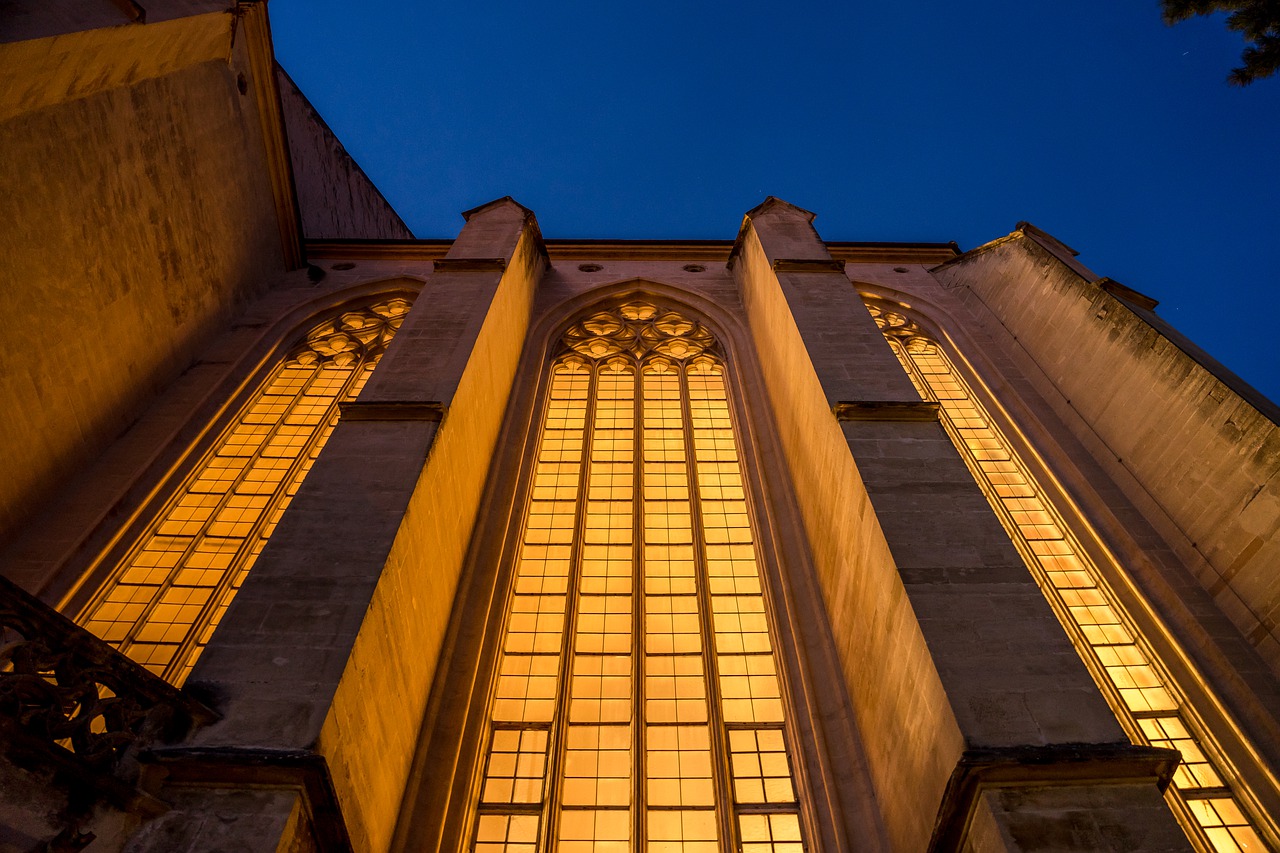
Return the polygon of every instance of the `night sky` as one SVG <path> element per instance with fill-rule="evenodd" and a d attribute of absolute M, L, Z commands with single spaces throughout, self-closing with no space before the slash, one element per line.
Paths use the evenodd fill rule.
<path fill-rule="evenodd" d="M 273 0 L 270 5 L 278 59 L 418 237 L 454 237 L 463 224 L 458 212 L 507 194 L 535 210 L 544 235 L 555 238 L 734 238 L 743 213 L 771 194 L 817 212 L 819 233 L 828 240 L 957 241 L 964 250 L 1005 235 L 1026 219 L 1075 248 L 1089 268 L 1160 300 L 1157 312 L 1273 400 L 1280 397 L 1280 77 L 1239 89 L 1224 83 L 1243 46 L 1218 17 L 1164 26 L 1156 0 L 1077 0 L 1073 2 L 666 2 L 451 2 Z"/>

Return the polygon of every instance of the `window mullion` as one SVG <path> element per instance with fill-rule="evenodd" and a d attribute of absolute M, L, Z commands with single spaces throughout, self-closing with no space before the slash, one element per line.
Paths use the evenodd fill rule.
<path fill-rule="evenodd" d="M 722 849 L 739 850 L 735 824 L 727 732 L 721 704 L 720 684 L 713 626 L 712 602 L 707 580 L 706 537 L 702 516 L 702 506 L 697 474 L 696 448 L 693 433 L 693 423 L 686 366 L 680 365 L 677 369 L 679 380 L 682 430 L 685 450 L 685 464 L 689 490 L 690 516 L 694 553 L 697 597 L 701 616 L 700 622 L 708 708 L 708 720 L 711 739 L 713 772 L 717 806 L 716 813 Z"/>
<path fill-rule="evenodd" d="M 174 587 L 178 576 L 183 570 L 221 511 L 226 507 L 257 461 L 262 458 L 262 450 L 278 432 L 288 411 L 292 411 L 315 379 L 319 368 L 315 368 L 312 375 L 293 397 L 286 411 L 270 428 L 253 454 L 219 497 L 214 508 L 197 533 L 192 534 L 180 557 L 163 582 L 159 584 L 151 598 L 126 634 L 116 645 L 121 652 L 127 653 L 149 622 L 167 592 Z M 228 437 L 243 423 L 242 419 L 231 425 L 218 440 L 214 447 L 195 467 L 192 476 L 188 478 L 126 560 L 122 563 L 115 580 L 104 585 L 97 602 L 85 611 L 78 621 L 87 621 L 116 586 L 148 543 L 155 539 L 161 526 L 169 519 L 172 512 L 190 492 L 200 473 L 206 470 L 209 462 L 218 456 Z M 177 669 L 176 665 L 184 648 L 189 648 L 189 633 L 162 671 L 161 677 L 169 679 Z M 259 389 L 245 411 L 260 401 L 286 368 L 283 364 Z M 238 558 L 243 546 L 236 551 Z"/>
<path fill-rule="evenodd" d="M 633 751 L 632 768 L 633 781 L 632 851 L 644 851 L 647 838 L 647 808 L 646 785 L 648 774 L 646 755 L 645 696 L 645 658 L 644 505 L 644 410 L 643 375 L 640 363 L 636 363 L 633 376 L 633 456 L 632 463 L 633 491 L 632 598 L 632 668 L 633 677 L 632 747 Z"/>
<path fill-rule="evenodd" d="M 259 554 L 253 553 L 253 546 L 268 522 L 285 500 L 300 470 L 306 465 L 317 445 L 326 442 L 332 431 L 331 421 L 337 403 L 345 399 L 365 368 L 363 359 L 353 367 L 338 393 L 332 397 L 320 422 L 326 425 L 314 429 L 289 466 L 245 536 L 235 556 L 212 591 L 210 600 L 194 622 L 163 674 L 164 679 L 171 680 L 184 669 L 188 658 L 197 646 L 200 636 L 213 619 L 235 580 L 247 565 L 255 562 Z M 273 429 L 271 436 L 276 435 L 317 377 L 325 370 L 321 365 L 310 381 L 294 398 Z M 269 442 L 268 437 L 229 492 L 228 497 L 235 495 L 237 487 L 242 484 L 255 463 L 263 458 L 263 451 Z"/>
<path fill-rule="evenodd" d="M 558 841 L 568 723 L 568 713 L 579 607 L 581 566 L 586 526 L 586 510 L 589 493 L 594 426 L 598 396 L 598 369 L 592 366 L 588 374 L 588 388 L 584 408 L 582 450 L 575 507 L 574 533 L 572 537 L 568 577 L 566 583 L 566 616 L 561 641 L 560 661 L 555 706 L 557 710 L 552 719 L 544 788 L 545 805 L 543 812 L 545 819 L 540 830 L 539 850 L 555 851 Z M 546 431 L 544 414 L 543 436 Z"/>

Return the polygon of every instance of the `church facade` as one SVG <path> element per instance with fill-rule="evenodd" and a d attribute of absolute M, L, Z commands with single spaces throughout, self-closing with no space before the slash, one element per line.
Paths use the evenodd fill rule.
<path fill-rule="evenodd" d="M 265 3 L 17 4 L 0 46 L 8 87 L 0 105 L 3 306 L 0 520 L 0 850 L 540 851 L 1280 850 L 1280 411 L 1158 317 L 1155 300 L 1083 267 L 1069 247 L 1028 222 L 980 247 L 824 240 L 810 211 L 770 196 L 713 240 L 580 240 L 543 237 L 534 213 L 508 197 L 471 209 L 456 240 L 415 239 L 273 59 Z"/>

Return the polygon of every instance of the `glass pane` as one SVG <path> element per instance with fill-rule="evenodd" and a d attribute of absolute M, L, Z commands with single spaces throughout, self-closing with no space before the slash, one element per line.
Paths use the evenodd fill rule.
<path fill-rule="evenodd" d="M 176 684 L 182 683 L 330 433 L 337 418 L 338 402 L 355 398 L 409 309 L 409 302 L 394 298 L 317 325 L 269 376 L 154 522 L 78 621 L 149 669 Z"/>
<path fill-rule="evenodd" d="M 1253 828 L 1234 796 L 1221 796 L 1228 776 L 1222 772 L 1219 751 L 1181 709 L 1183 701 L 1158 660 L 1138 638 L 1122 608 L 1034 480 L 937 345 L 916 336 L 906 347 L 890 336 L 892 346 L 923 397 L 937 400 L 950 435 L 1032 571 L 1113 709 L 1137 741 L 1179 750 L 1183 758 L 1167 795 L 1182 800 L 1192 817 L 1192 824 L 1184 826 L 1190 836 L 1216 850 L 1261 849 L 1240 846 L 1240 839 L 1256 839 Z"/>
<path fill-rule="evenodd" d="M 784 711 L 728 393 L 712 335 L 692 319 L 647 303 L 635 302 L 588 316 L 564 334 L 565 353 L 554 362 L 498 675 L 481 815 L 547 814 L 548 801 L 560 809 L 552 834 L 558 851 L 625 850 L 643 833 L 648 851 L 717 851 L 734 840 L 720 838 L 738 805 L 794 808 L 797 799 L 782 727 Z M 547 732 L 547 777 L 513 771 L 522 749 L 501 726 L 518 721 Z M 800 843 L 796 815 L 781 815 L 778 843 Z M 728 730 L 726 724 L 767 724 L 765 728 Z"/>

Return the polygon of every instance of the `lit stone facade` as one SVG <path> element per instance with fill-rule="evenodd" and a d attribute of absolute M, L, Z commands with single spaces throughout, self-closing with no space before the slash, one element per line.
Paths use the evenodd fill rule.
<path fill-rule="evenodd" d="M 0 849 L 453 851 L 1256 850 L 1280 848 L 1280 581 L 1280 413 L 1161 321 L 1150 299 L 1082 267 L 1068 247 L 1030 225 L 966 253 L 949 244 L 825 242 L 807 211 L 771 197 L 710 241 L 544 240 L 533 213 L 507 197 L 469 211 L 457 240 L 415 240 L 272 60 L 264 7 L 191 2 L 149 9 L 148 24 L 75 19 L 54 4 L 31 5 L 0 57 L 25 75 L 0 114 L 8 208 L 3 295 L 17 333 L 5 342 L 0 425 L 4 667 L 0 672 Z M 40 140 L 67 127 L 71 157 Z M 202 176 L 203 164 L 223 164 L 230 179 Z"/>

